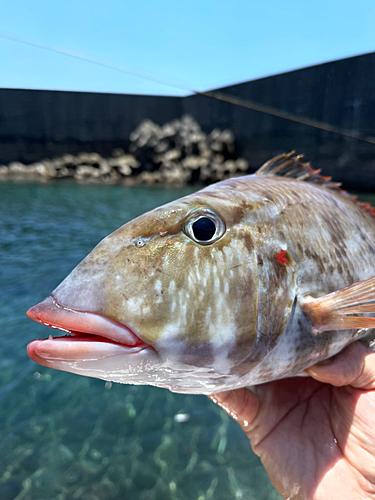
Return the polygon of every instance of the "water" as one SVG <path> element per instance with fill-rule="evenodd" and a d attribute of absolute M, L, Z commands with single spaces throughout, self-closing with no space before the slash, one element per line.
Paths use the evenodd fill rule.
<path fill-rule="evenodd" d="M 25 344 L 38 337 L 44 338 L 49 331 L 24 317 L 26 309 L 44 298 L 103 237 L 120 225 L 149 209 L 189 193 L 191 189 L 156 189 L 141 187 L 128 188 L 116 186 L 80 186 L 73 184 L 0 183 L 0 406 L 0 496 L 1 500 L 221 500 L 237 499 L 252 500 L 275 500 L 280 498 L 269 482 L 258 458 L 252 453 L 248 442 L 238 425 L 204 396 L 178 395 L 162 389 L 111 384 L 45 368 L 35 364 L 26 355 Z M 187 416 L 175 418 L 179 413 Z"/>

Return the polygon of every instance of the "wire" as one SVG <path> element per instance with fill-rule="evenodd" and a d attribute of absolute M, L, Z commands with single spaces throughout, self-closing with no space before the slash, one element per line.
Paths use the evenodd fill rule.
<path fill-rule="evenodd" d="M 121 72 L 136 76 L 154 82 L 162 83 L 167 86 L 190 92 L 195 93 L 191 88 L 184 83 L 179 81 L 170 79 L 157 75 L 116 63 L 79 52 L 53 45 L 16 35 L 0 32 L 0 38 L 7 39 L 13 41 L 40 48 L 49 51 L 62 54 L 67 56 Z"/>
<path fill-rule="evenodd" d="M 337 127 L 326 123 L 292 114 L 288 112 L 240 98 L 224 93 L 216 91 L 201 91 L 195 90 L 184 83 L 177 80 L 170 79 L 154 74 L 146 72 L 123 65 L 67 49 L 22 37 L 18 35 L 4 33 L 0 32 L 0 37 L 9 40 L 40 48 L 56 53 L 58 53 L 104 67 L 132 75 L 171 87 L 186 91 L 190 93 L 229 103 L 241 107 L 280 118 L 314 128 L 347 137 L 371 144 L 375 144 L 375 137 L 361 134 Z"/>
<path fill-rule="evenodd" d="M 242 107 L 274 116 L 308 126 L 312 127 L 332 133 L 355 139 L 372 144 L 375 144 L 375 137 L 364 135 L 344 129 L 322 122 L 302 117 L 270 107 L 232 96 L 215 91 L 209 91 L 205 92 L 195 92 L 196 94 L 201 95 Z"/>

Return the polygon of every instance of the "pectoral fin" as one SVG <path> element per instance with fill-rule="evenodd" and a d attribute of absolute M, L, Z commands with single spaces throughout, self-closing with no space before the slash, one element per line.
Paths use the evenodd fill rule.
<path fill-rule="evenodd" d="M 306 315 L 312 319 L 313 334 L 333 330 L 364 329 L 375 328 L 375 276 L 366 280 L 357 282 L 340 290 L 334 292 L 320 298 L 314 298 L 310 296 L 305 296 L 302 307 Z M 364 316 L 371 314 L 372 317 Z"/>

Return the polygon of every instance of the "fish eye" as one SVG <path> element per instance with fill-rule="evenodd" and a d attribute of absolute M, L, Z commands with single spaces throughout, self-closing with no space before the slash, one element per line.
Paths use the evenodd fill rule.
<path fill-rule="evenodd" d="M 196 221 L 192 224 L 192 229 L 195 239 L 203 241 L 208 241 L 212 239 L 216 231 L 216 227 L 214 223 L 210 218 L 206 217 L 202 217 Z"/>
<path fill-rule="evenodd" d="M 195 242 L 201 245 L 208 245 L 212 244 L 222 237 L 225 232 L 225 225 L 223 221 L 216 213 L 209 209 L 205 209 L 195 213 L 186 220 L 183 226 L 184 233 Z"/>

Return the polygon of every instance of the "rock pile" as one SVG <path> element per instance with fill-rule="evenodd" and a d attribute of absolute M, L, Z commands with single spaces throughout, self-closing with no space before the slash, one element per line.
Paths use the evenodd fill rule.
<path fill-rule="evenodd" d="M 81 153 L 76 156 L 69 154 L 53 159 L 46 159 L 30 165 L 14 162 L 6 166 L 0 166 L 0 179 L 11 178 L 24 178 L 48 180 L 55 179 L 72 178 L 79 182 L 114 183 L 123 183 L 130 185 L 141 183 L 173 185 L 196 184 L 207 184 L 237 175 L 245 174 L 248 170 L 248 161 L 242 158 L 236 158 L 235 142 L 233 134 L 230 130 L 221 130 L 216 128 L 208 135 L 203 132 L 198 124 L 192 117 L 186 115 L 181 118 L 160 126 L 149 120 L 145 120 L 131 133 L 129 151 L 125 153 L 124 149 L 115 149 L 110 158 L 103 158 L 99 153 Z"/>

